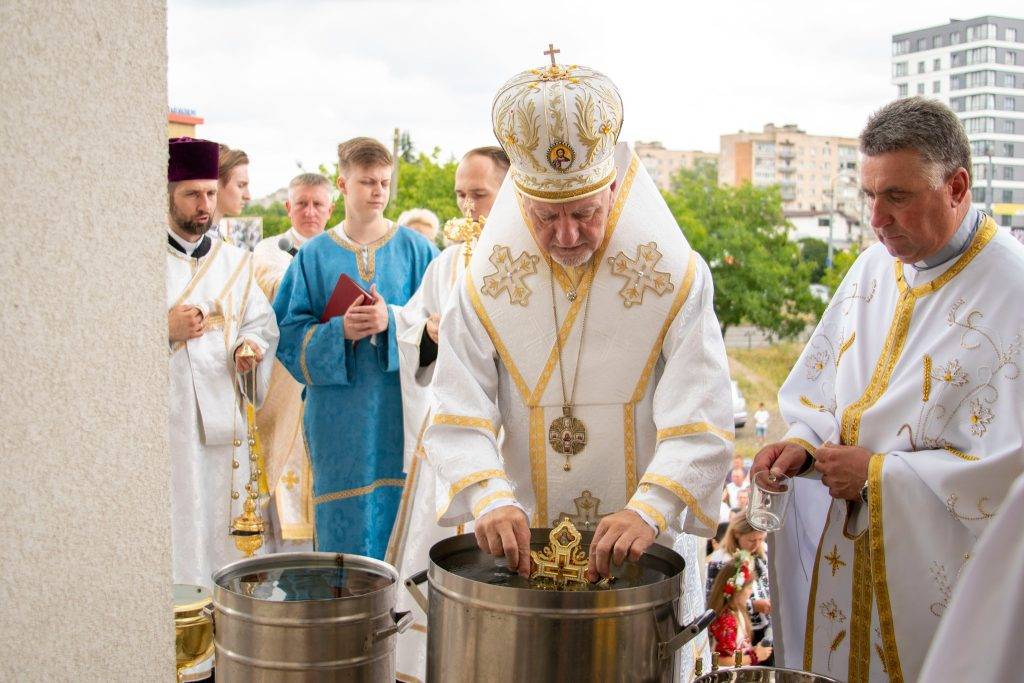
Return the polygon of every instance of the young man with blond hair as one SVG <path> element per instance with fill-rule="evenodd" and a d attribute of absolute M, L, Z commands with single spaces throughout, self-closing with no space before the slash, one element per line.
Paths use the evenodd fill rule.
<path fill-rule="evenodd" d="M 345 220 L 302 246 L 281 282 L 273 305 L 283 334 L 278 358 L 305 389 L 304 431 L 312 464 L 316 549 L 383 557 L 404 481 L 402 470 L 402 405 L 398 374 L 399 363 L 393 306 L 400 307 L 413 295 L 437 249 L 420 235 L 383 217 L 388 201 L 393 160 L 388 150 L 378 141 L 360 136 L 339 145 L 338 187 L 345 202 Z M 370 294 L 371 300 L 357 299 L 344 315 L 321 322 L 321 316 L 343 272 Z"/>

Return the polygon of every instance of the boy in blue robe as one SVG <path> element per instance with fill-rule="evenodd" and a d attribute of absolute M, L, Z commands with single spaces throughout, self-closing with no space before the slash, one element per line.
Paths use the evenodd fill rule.
<path fill-rule="evenodd" d="M 403 486 L 403 426 L 395 316 L 391 306 L 402 306 L 416 292 L 428 263 L 439 253 L 433 244 L 417 233 L 385 219 L 393 160 L 387 148 L 370 138 L 355 138 L 339 145 L 339 189 L 345 200 L 345 218 L 341 223 L 306 243 L 297 253 L 281 283 L 273 305 L 282 331 L 277 358 L 304 387 L 304 434 L 312 465 L 315 521 L 315 547 L 320 551 L 353 553 L 383 559 Z M 321 324 L 321 315 L 342 272 L 376 298 L 372 304 L 359 299 L 342 315 Z"/>

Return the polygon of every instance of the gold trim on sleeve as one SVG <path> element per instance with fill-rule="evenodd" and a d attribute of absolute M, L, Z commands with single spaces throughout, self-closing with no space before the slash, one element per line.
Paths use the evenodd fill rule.
<path fill-rule="evenodd" d="M 439 413 L 433 417 L 432 424 L 438 426 L 446 426 L 470 428 L 476 429 L 487 432 L 496 437 L 498 432 L 497 428 L 491 420 L 484 418 L 462 416 L 443 413 Z"/>
<path fill-rule="evenodd" d="M 301 372 L 307 386 L 311 386 L 313 383 L 307 364 L 306 354 L 308 346 L 319 324 L 319 322 L 310 326 L 303 339 L 300 349 L 300 355 L 299 359 Z"/>
<path fill-rule="evenodd" d="M 816 447 L 812 446 L 807 440 L 794 437 L 784 439 L 784 442 L 800 446 L 810 455 L 814 458 L 816 451 Z"/>
<path fill-rule="evenodd" d="M 902 683 L 903 677 L 894 629 L 894 623 L 887 582 L 884 535 L 882 481 L 884 454 L 874 454 L 870 460 L 868 480 L 871 556 L 871 570 L 883 644 L 884 666 L 891 682 Z"/>
<path fill-rule="evenodd" d="M 484 497 L 475 504 L 472 509 L 472 514 L 475 519 L 480 516 L 481 511 L 493 502 L 497 500 L 504 499 L 514 500 L 514 494 L 508 490 L 502 490 L 490 494 Z"/>
<path fill-rule="evenodd" d="M 463 490 L 473 484 L 485 481 L 494 478 L 508 480 L 507 474 L 503 470 L 495 469 L 475 472 L 462 478 L 450 486 L 449 493 L 449 501 L 445 506 L 445 510 L 453 499 Z"/>
<path fill-rule="evenodd" d="M 626 509 L 631 509 L 644 513 L 654 520 L 658 527 L 659 531 L 664 532 L 667 527 L 666 521 L 663 515 L 653 507 L 648 504 L 641 501 L 631 500 L 626 504 Z"/>
<path fill-rule="evenodd" d="M 637 488 L 637 476 L 635 442 L 635 407 L 633 403 L 626 403 L 623 407 L 624 453 L 626 485 L 626 495 L 627 499 L 633 495 Z"/>
<path fill-rule="evenodd" d="M 533 523 L 533 527 L 543 527 L 548 519 L 547 512 L 548 507 L 547 492 L 547 442 L 545 438 L 544 409 L 539 406 L 530 406 L 530 424 L 529 451 L 531 467 L 531 480 L 535 501 L 535 513 Z"/>
<path fill-rule="evenodd" d="M 667 439 L 689 436 L 698 434 L 709 433 L 729 443 L 734 442 L 735 436 L 734 431 L 723 429 L 715 426 L 707 422 L 701 422 L 691 423 L 673 427 L 661 429 L 657 430 L 657 441 L 660 442 Z"/>
<path fill-rule="evenodd" d="M 386 478 L 384 479 L 379 479 L 368 485 L 361 487 L 333 492 L 315 497 L 313 501 L 315 505 L 319 505 L 340 500 L 366 495 L 382 487 L 404 487 L 405 480 L 401 478 Z"/>
<path fill-rule="evenodd" d="M 644 474 L 640 481 L 641 484 L 652 484 L 664 488 L 681 500 L 700 522 L 710 529 L 717 529 L 718 522 L 702 510 L 695 496 L 678 482 L 666 476 L 648 472 Z"/>
<path fill-rule="evenodd" d="M 685 276 L 658 335 L 630 400 L 635 403 L 642 399 L 646 390 L 647 383 L 661 353 L 665 338 L 669 329 L 688 297 L 695 277 L 697 259 L 696 252 L 691 252 Z"/>

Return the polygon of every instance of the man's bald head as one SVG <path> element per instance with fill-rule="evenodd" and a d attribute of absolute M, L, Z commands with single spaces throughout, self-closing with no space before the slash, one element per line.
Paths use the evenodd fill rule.
<path fill-rule="evenodd" d="M 490 214 L 499 189 L 509 168 L 509 159 L 500 147 L 481 147 L 469 151 L 461 160 L 456 171 L 455 182 L 455 189 L 457 201 L 461 210 L 465 211 L 468 204 L 472 203 L 471 213 L 474 219 Z"/>

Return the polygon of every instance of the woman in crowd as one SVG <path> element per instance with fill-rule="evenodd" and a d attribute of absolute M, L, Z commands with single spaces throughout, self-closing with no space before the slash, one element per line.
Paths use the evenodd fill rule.
<path fill-rule="evenodd" d="M 439 229 L 439 220 L 436 214 L 428 209 L 422 208 L 413 208 L 402 213 L 398 218 L 398 224 L 409 228 L 421 234 L 436 245 Z"/>
<path fill-rule="evenodd" d="M 217 205 L 213 218 L 213 224 L 222 238 L 231 241 L 226 226 L 221 224 L 223 218 L 240 216 L 245 207 L 246 203 L 250 201 L 248 169 L 249 159 L 244 151 L 232 148 L 220 143 L 219 152 Z M 261 237 L 257 235 L 256 240 Z"/>
<path fill-rule="evenodd" d="M 748 523 L 745 509 L 735 513 L 726 531 L 722 541 L 708 559 L 708 577 L 707 582 L 710 606 L 710 595 L 715 581 L 723 569 L 732 564 L 737 553 L 744 552 L 749 554 L 754 568 L 754 578 L 751 597 L 747 605 L 747 609 L 752 628 L 752 642 L 758 643 L 771 637 L 769 578 L 765 544 L 766 534 L 754 528 Z"/>
<path fill-rule="evenodd" d="M 739 664 L 744 666 L 764 664 L 772 657 L 772 649 L 759 644 L 754 632 L 746 605 L 750 599 L 756 584 L 754 558 L 749 552 L 741 550 L 720 567 L 713 581 L 707 603 L 709 608 L 715 610 L 716 618 L 709 628 L 709 633 L 712 639 L 712 652 L 720 656 L 720 665 L 729 666 L 736 662 L 736 653 L 742 654 Z"/>

